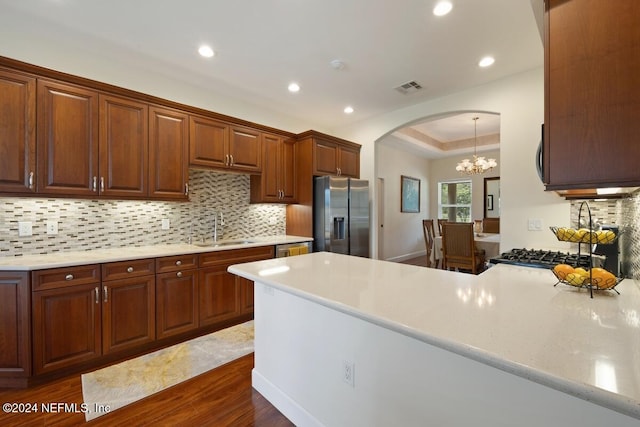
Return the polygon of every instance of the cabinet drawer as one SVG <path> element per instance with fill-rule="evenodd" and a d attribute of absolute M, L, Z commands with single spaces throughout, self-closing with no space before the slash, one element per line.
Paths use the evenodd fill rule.
<path fill-rule="evenodd" d="M 32 272 L 32 290 L 35 291 L 87 284 L 98 282 L 100 281 L 100 265 L 96 264 L 89 265 L 57 268 L 55 269 L 40 270 Z"/>
<path fill-rule="evenodd" d="M 189 254 L 187 255 L 183 255 L 167 257 L 160 258 L 156 259 L 156 272 L 159 273 L 170 272 L 182 270 L 186 270 L 190 269 L 197 268 L 198 264 L 198 254 Z"/>
<path fill-rule="evenodd" d="M 135 260 L 109 263 L 102 265 L 102 280 L 107 281 L 153 274 L 155 273 L 155 259 L 142 259 L 140 260 Z"/>
<path fill-rule="evenodd" d="M 218 251 L 206 253 L 200 255 L 200 267 L 204 267 L 225 264 L 231 264 L 267 259 L 274 258 L 274 246 L 265 246 L 242 249 L 237 249 Z"/>

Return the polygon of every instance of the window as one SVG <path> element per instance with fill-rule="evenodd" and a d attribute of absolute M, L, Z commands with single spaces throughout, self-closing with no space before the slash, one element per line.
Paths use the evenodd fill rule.
<path fill-rule="evenodd" d="M 440 182 L 438 189 L 438 218 L 447 220 L 451 222 L 472 222 L 471 217 L 471 204 L 472 200 L 471 185 L 471 180 L 463 181 Z"/>

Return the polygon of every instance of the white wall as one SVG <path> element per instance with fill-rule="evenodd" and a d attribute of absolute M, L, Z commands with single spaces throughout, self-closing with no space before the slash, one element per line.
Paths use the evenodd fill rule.
<path fill-rule="evenodd" d="M 555 194 L 546 192 L 537 175 L 534 162 L 536 149 L 541 138 L 541 125 L 544 119 L 544 77 L 542 67 L 481 86 L 378 116 L 351 126 L 337 129 L 334 133 L 338 136 L 355 141 L 363 145 L 361 156 L 361 177 L 375 183 L 376 142 L 391 131 L 427 117 L 450 111 L 483 111 L 501 114 L 500 170 L 502 199 L 501 214 L 501 246 L 504 250 L 517 247 L 538 248 L 568 248 L 559 242 L 547 228 L 551 225 L 568 223 L 570 216 L 570 204 Z M 375 187 L 371 193 L 373 229 L 377 229 L 377 195 Z M 527 231 L 527 219 L 541 219 L 544 228 L 540 231 Z M 372 234 L 373 257 L 377 257 L 377 236 Z"/>
<path fill-rule="evenodd" d="M 431 187 L 429 179 L 429 160 L 394 148 L 393 143 L 394 137 L 387 137 L 385 143 L 376 144 L 376 155 L 379 159 L 376 178 L 384 180 L 384 199 L 383 203 L 384 227 L 378 227 L 384 241 L 383 250 L 378 258 L 397 261 L 425 254 L 426 250 L 422 230 L 422 219 L 429 218 L 429 192 Z M 400 212 L 400 199 L 401 175 L 409 176 L 420 180 L 420 213 L 415 213 Z"/>

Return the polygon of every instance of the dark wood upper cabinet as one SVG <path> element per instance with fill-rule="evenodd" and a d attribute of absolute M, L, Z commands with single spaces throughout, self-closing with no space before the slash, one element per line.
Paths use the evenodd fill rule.
<path fill-rule="evenodd" d="M 229 167 L 237 171 L 252 172 L 261 172 L 261 146 L 262 136 L 261 132 L 247 127 L 237 126 L 231 126 L 229 140 Z"/>
<path fill-rule="evenodd" d="M 289 139 L 284 139 L 280 136 L 268 134 L 263 134 L 262 149 L 262 173 L 259 175 L 251 175 L 251 186 L 250 201 L 253 203 L 296 203 L 296 183 L 295 179 L 296 169 L 296 149 L 295 140 Z"/>
<path fill-rule="evenodd" d="M 252 128 L 234 125 L 224 122 L 197 116 L 190 116 L 190 149 L 189 162 L 191 166 L 247 173 L 255 173 L 261 171 L 261 151 L 262 133 Z"/>
<path fill-rule="evenodd" d="M 355 178 L 359 178 L 359 156 L 360 146 L 351 147 L 340 145 L 333 142 L 320 139 L 315 139 L 313 146 L 313 175 L 319 176 L 328 175 L 334 175 L 351 177 Z"/>
<path fill-rule="evenodd" d="M 36 81 L 35 77 L 11 71 L 0 69 L 0 154 L 0 192 L 21 193 L 33 193 L 35 189 L 36 157 Z"/>
<path fill-rule="evenodd" d="M 189 123 L 187 114 L 176 110 L 151 106 L 149 110 L 149 196 L 158 198 L 186 200 L 188 196 Z"/>
<path fill-rule="evenodd" d="M 598 0 L 545 0 L 545 118 L 543 150 L 544 180 L 547 190 L 640 185 L 640 175 L 636 161 L 640 156 L 637 123 L 640 116 L 640 35 L 637 19 L 640 14 L 640 2 L 633 0 L 617 0 L 614 5 Z"/>
<path fill-rule="evenodd" d="M 127 99 L 105 95 L 99 95 L 100 106 L 99 169 L 99 191 L 101 195 L 112 197 L 130 197 L 143 198 L 147 195 L 148 187 L 148 108 L 146 104 Z"/>
<path fill-rule="evenodd" d="M 77 86 L 39 78 L 37 86 L 37 180 L 39 193 L 67 195 L 89 196 L 98 194 L 98 94 L 91 90 Z"/>

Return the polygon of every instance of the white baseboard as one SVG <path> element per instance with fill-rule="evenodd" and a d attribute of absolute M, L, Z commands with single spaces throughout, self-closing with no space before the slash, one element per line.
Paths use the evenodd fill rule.
<path fill-rule="evenodd" d="M 422 256 L 426 256 L 426 250 L 422 251 L 420 251 L 407 254 L 390 258 L 385 259 L 386 261 L 397 262 L 401 262 L 410 259 Z"/>
<path fill-rule="evenodd" d="M 298 427 L 324 427 L 324 425 L 288 396 L 263 376 L 254 368 L 252 371 L 252 387 L 264 397 L 285 416 Z"/>

